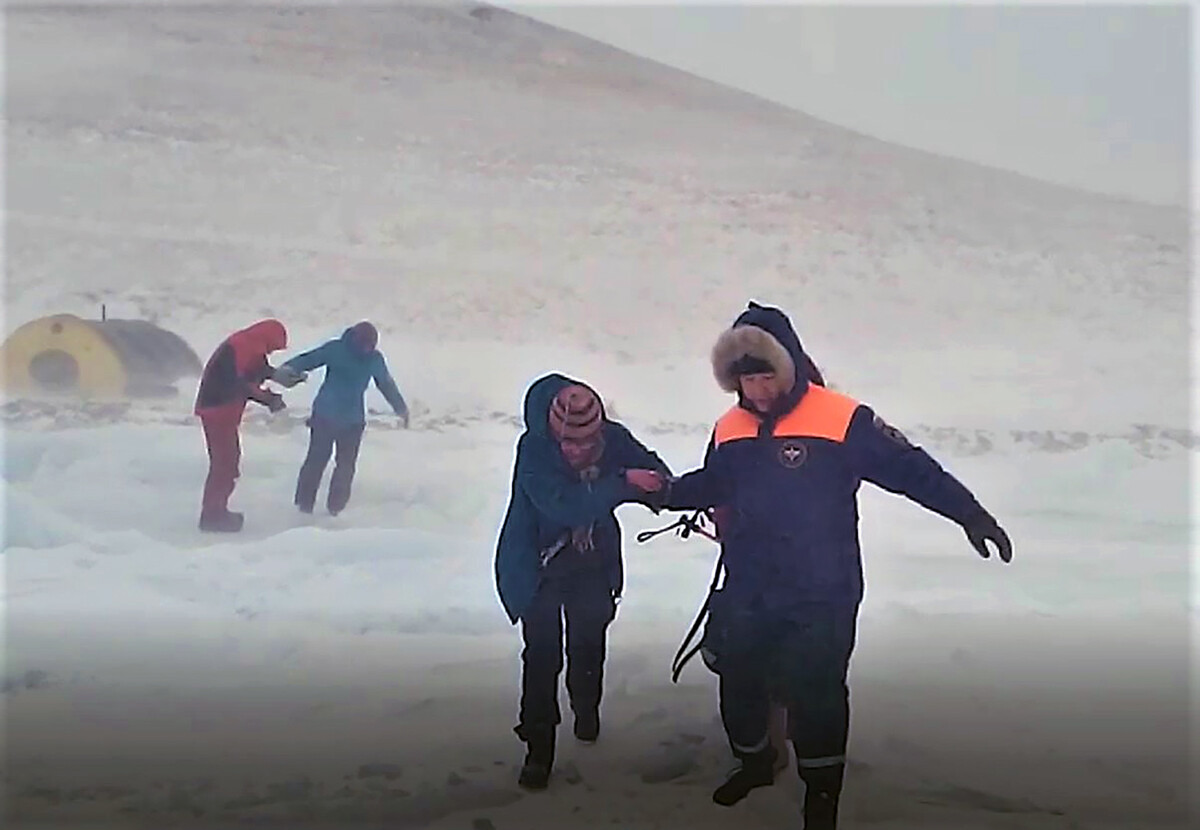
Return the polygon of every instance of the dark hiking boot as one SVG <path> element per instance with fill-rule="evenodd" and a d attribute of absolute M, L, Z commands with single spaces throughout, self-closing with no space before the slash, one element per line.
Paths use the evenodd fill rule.
<path fill-rule="evenodd" d="M 518 780 L 519 786 L 528 790 L 544 790 L 547 786 L 554 760 L 555 732 L 553 728 L 540 728 L 536 730 L 526 730 L 527 737 L 523 737 L 528 748 Z"/>
<path fill-rule="evenodd" d="M 202 514 L 199 523 L 199 529 L 204 532 L 235 533 L 242 531 L 244 524 L 244 518 L 243 513 L 226 511 L 220 513 Z"/>
<path fill-rule="evenodd" d="M 535 760 L 532 755 L 527 755 L 519 776 L 518 784 L 524 789 L 532 791 L 539 791 L 547 788 L 551 768 L 549 764 Z"/>
<path fill-rule="evenodd" d="M 764 750 L 756 754 L 743 756 L 739 767 L 731 773 L 725 782 L 715 790 L 712 797 L 715 803 L 722 806 L 732 806 L 746 797 L 753 789 L 774 784 L 776 753 L 774 747 L 769 746 Z"/>
<path fill-rule="evenodd" d="M 589 707 L 575 713 L 574 734 L 579 741 L 586 743 L 593 743 L 597 740 L 600 728 L 599 712 L 597 707 Z"/>
<path fill-rule="evenodd" d="M 804 801 L 804 830 L 836 830 L 837 824 L 838 808 L 844 773 L 844 764 L 817 768 L 800 768 L 800 775 L 806 786 Z"/>

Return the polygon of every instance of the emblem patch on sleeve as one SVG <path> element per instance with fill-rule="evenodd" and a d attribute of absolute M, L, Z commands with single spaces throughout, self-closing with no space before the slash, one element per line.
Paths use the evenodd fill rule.
<path fill-rule="evenodd" d="M 779 459 L 782 465 L 793 470 L 803 465 L 807 458 L 807 447 L 803 442 L 797 441 L 786 441 L 781 447 L 779 453 Z"/>
<path fill-rule="evenodd" d="M 913 446 L 904 434 L 900 430 L 884 421 L 879 415 L 875 415 L 873 419 L 874 426 L 888 438 L 895 443 L 903 447 L 910 448 Z"/>

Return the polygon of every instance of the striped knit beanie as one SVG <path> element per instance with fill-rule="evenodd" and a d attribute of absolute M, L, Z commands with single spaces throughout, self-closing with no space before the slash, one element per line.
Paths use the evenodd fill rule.
<path fill-rule="evenodd" d="M 549 427 L 557 440 L 585 441 L 596 436 L 602 430 L 602 407 L 595 393 L 581 385 L 571 385 L 560 391 L 551 404 L 549 415 Z"/>

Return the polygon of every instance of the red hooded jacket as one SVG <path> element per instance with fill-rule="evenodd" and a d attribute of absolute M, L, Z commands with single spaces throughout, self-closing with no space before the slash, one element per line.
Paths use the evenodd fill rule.
<path fill-rule="evenodd" d="M 273 371 L 267 360 L 268 353 L 287 348 L 287 333 L 283 324 L 275 319 L 267 319 L 258 322 L 229 336 L 212 354 L 202 374 L 194 410 L 196 415 L 207 416 L 225 414 L 239 421 L 249 399 L 266 405 L 274 395 L 260 385 L 271 376 Z"/>

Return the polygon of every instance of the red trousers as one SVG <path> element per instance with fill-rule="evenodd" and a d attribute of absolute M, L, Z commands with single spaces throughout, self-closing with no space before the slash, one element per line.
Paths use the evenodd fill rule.
<path fill-rule="evenodd" d="M 228 512 L 228 502 L 236 486 L 236 480 L 240 475 L 240 464 L 241 452 L 239 432 L 242 410 L 215 409 L 200 414 L 209 458 L 209 469 L 204 488 L 202 500 L 202 516 L 216 516 Z"/>

